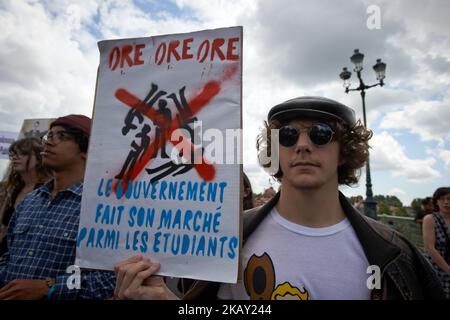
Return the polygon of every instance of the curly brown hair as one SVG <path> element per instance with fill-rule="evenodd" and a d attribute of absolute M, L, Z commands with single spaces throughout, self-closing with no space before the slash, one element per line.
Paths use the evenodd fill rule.
<path fill-rule="evenodd" d="M 340 159 L 344 160 L 344 163 L 338 167 L 338 182 L 340 185 L 344 184 L 349 186 L 357 183 L 360 176 L 360 170 L 367 161 L 369 154 L 369 146 L 368 142 L 371 138 L 373 134 L 371 130 L 366 129 L 359 119 L 353 127 L 352 127 L 340 121 L 335 121 L 325 120 L 335 132 L 333 139 L 340 144 Z M 269 157 L 271 156 L 271 129 L 279 129 L 285 124 L 273 119 L 269 124 L 266 120 L 264 126 L 259 134 L 258 133 L 256 144 L 258 155 L 265 154 Z M 283 174 L 280 167 L 277 172 L 272 176 L 280 181 Z M 267 169 L 271 166 L 270 162 L 262 164 L 260 160 L 260 165 Z"/>

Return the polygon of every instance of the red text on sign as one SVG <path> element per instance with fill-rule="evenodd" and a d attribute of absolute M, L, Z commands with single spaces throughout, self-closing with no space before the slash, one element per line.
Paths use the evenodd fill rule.
<path fill-rule="evenodd" d="M 142 50 L 145 48 L 145 44 L 136 44 L 134 45 L 126 45 L 122 47 L 114 47 L 109 55 L 109 67 L 113 72 L 120 64 L 120 68 L 124 68 L 125 64 L 130 67 L 137 65 L 141 65 L 145 63 L 141 58 L 142 54 L 143 54 Z"/>
<path fill-rule="evenodd" d="M 196 60 L 201 63 L 208 59 L 210 61 L 214 61 L 215 59 L 224 60 L 230 60 L 234 61 L 239 59 L 238 51 L 236 43 L 239 41 L 239 38 L 230 38 L 226 39 L 222 38 L 217 38 L 212 40 L 206 39 L 201 43 L 197 49 Z M 157 48 L 155 54 L 154 61 L 157 65 L 161 65 L 163 62 L 170 63 L 174 61 L 187 60 L 194 58 L 191 45 L 193 38 L 188 38 L 181 42 L 177 40 L 168 43 L 164 42 L 160 43 Z"/>

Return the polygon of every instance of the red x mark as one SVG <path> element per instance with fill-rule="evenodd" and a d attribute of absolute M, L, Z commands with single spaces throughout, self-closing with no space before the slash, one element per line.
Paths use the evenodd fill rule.
<path fill-rule="evenodd" d="M 119 88 L 115 94 L 116 98 L 126 105 L 139 111 L 148 118 L 157 123 L 163 123 L 164 119 L 160 114 L 156 113 L 153 107 L 145 103 L 125 89 Z M 221 88 L 220 82 L 212 80 L 205 84 L 201 92 L 188 102 L 191 109 L 192 115 L 196 114 L 204 107 L 220 92 Z M 123 181 L 123 187 L 125 191 L 128 185 L 128 180 L 134 180 L 151 160 L 151 156 L 156 148 L 160 149 L 160 145 L 156 145 L 156 141 L 153 141 L 143 156 L 141 161 L 138 161 L 132 172 L 127 171 L 125 175 L 127 181 Z M 214 166 L 205 162 L 203 155 L 200 163 L 194 163 L 194 168 L 202 179 L 206 181 L 211 181 L 215 176 L 216 171 Z M 181 127 L 185 123 L 179 124 L 175 117 L 169 125 L 165 127 L 164 138 L 169 140 L 173 132 Z M 238 64 L 232 64 L 225 73 L 223 80 L 228 80 L 237 70 Z M 117 180 L 113 188 L 116 192 L 119 182 Z M 186 141 L 185 141 L 193 152 L 193 145 Z M 181 151 L 182 149 L 181 143 L 175 146 Z M 184 158 L 189 156 L 183 153 Z"/>

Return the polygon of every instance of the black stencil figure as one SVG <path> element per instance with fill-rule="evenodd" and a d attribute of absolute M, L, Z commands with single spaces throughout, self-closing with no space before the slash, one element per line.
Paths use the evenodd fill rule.
<path fill-rule="evenodd" d="M 163 123 L 157 123 L 155 131 L 155 141 L 156 147 L 151 157 L 152 158 L 156 158 L 159 148 L 161 151 L 161 158 L 169 158 L 166 151 L 166 143 L 167 139 L 166 135 L 168 126 L 171 124 L 172 116 L 170 109 L 167 106 L 167 101 L 164 99 L 160 99 L 158 102 L 158 109 L 156 113 L 162 116 L 164 120 Z"/>
<path fill-rule="evenodd" d="M 185 86 L 183 86 L 179 91 L 179 99 L 175 93 L 172 93 L 166 97 L 172 99 L 175 105 L 178 112 L 176 117 L 178 122 L 178 127 L 182 127 L 185 122 L 192 117 L 192 112 L 185 97 Z"/>
<path fill-rule="evenodd" d="M 161 171 L 165 170 L 165 171 L 161 173 L 150 179 L 151 183 L 154 183 L 159 180 L 164 178 L 169 175 L 173 173 L 173 176 L 175 176 L 186 173 L 194 167 L 193 163 L 187 164 L 176 164 L 171 161 L 168 162 L 155 168 L 147 168 L 145 169 L 149 175 L 152 175 Z M 178 169 L 178 172 L 174 172 L 177 171 Z"/>
<path fill-rule="evenodd" d="M 189 125 L 197 120 L 193 115 L 185 96 L 185 92 L 186 86 L 184 86 L 176 93 L 167 94 L 167 92 L 159 89 L 157 84 L 151 83 L 151 88 L 147 95 L 142 101 L 143 113 L 133 109 L 129 111 L 124 121 L 125 125 L 122 129 L 122 134 L 126 135 L 132 130 L 137 130 L 136 119 L 138 124 L 142 124 L 144 118 L 143 114 L 150 108 L 156 108 L 155 112 L 159 115 L 158 120 L 154 119 L 152 121 L 155 127 L 155 135 L 154 139 L 155 145 L 151 157 L 152 159 L 157 157 L 159 150 L 161 150 L 160 154 L 162 159 L 169 159 L 166 149 L 167 140 L 171 137 L 166 137 L 169 131 L 169 127 L 172 123 L 172 113 L 168 105 L 168 101 L 173 102 L 177 111 L 176 120 L 179 128 L 187 129 L 189 133 L 192 145 L 196 143 L 195 135 L 199 134 Z M 147 173 L 154 176 L 150 181 L 155 182 L 171 174 L 174 176 L 186 173 L 194 167 L 194 150 L 191 150 L 190 159 L 189 163 L 175 163 L 171 160 L 164 164 L 154 168 L 146 168 Z M 134 140 L 131 145 L 133 149 L 129 153 L 120 173 L 115 178 L 122 179 L 127 171 L 131 173 L 140 155 L 142 156 L 148 148 L 150 140 L 147 134 L 150 130 L 149 126 L 145 124 L 142 132 L 135 136 L 142 138 L 140 147 Z M 181 158 L 187 158 L 181 149 L 178 155 Z M 197 151 L 203 152 L 203 149 Z"/>
<path fill-rule="evenodd" d="M 124 136 L 128 134 L 129 131 L 137 129 L 137 126 L 133 122 L 136 117 L 138 120 L 139 124 L 142 124 L 144 118 L 143 114 L 135 109 L 131 109 L 128 113 L 124 121 L 126 123 L 122 129 L 122 133 Z M 142 105 L 146 107 L 145 109 L 151 108 L 156 101 L 161 97 L 168 93 L 162 90 L 158 92 L 158 87 L 155 83 L 151 83 L 151 88 L 149 92 L 142 102 Z"/>
<path fill-rule="evenodd" d="M 194 154 L 195 150 L 196 144 L 200 142 L 200 147 L 201 145 L 201 141 L 200 132 L 198 129 L 197 131 L 189 125 L 194 123 L 198 120 L 197 117 L 194 117 L 189 119 L 180 127 L 183 129 L 187 130 L 189 134 L 191 146 L 195 147 L 191 149 L 190 160 L 191 163 L 193 163 L 196 155 Z M 183 157 L 183 150 L 181 150 L 179 154 L 179 157 Z M 201 155 L 203 155 L 203 149 L 202 147 L 202 151 Z"/>
<path fill-rule="evenodd" d="M 151 83 L 151 88 L 149 92 L 145 98 L 144 97 L 143 104 L 144 104 L 149 108 L 153 107 L 153 106 L 156 102 L 158 99 L 167 94 L 168 93 L 162 90 L 161 89 L 158 93 L 158 85 Z"/>
<path fill-rule="evenodd" d="M 122 133 L 124 136 L 127 135 L 130 130 L 136 130 L 137 126 L 133 123 L 134 119 L 137 118 L 139 124 L 143 124 L 142 123 L 144 119 L 143 115 L 138 111 L 135 109 L 130 109 L 126 116 L 126 117 L 124 121 L 125 125 L 122 128 Z"/>
<path fill-rule="evenodd" d="M 141 142 L 139 146 L 134 139 L 131 144 L 131 148 L 132 147 L 124 164 L 121 171 L 115 178 L 122 179 L 126 172 L 128 167 L 128 172 L 131 173 L 136 165 L 137 160 L 141 161 L 143 156 L 146 152 L 148 148 L 150 143 L 150 139 L 148 134 L 152 128 L 146 123 L 143 127 L 141 132 L 135 135 L 136 138 L 141 138 Z"/>
<path fill-rule="evenodd" d="M 194 168 L 194 149 L 191 149 L 190 160 L 188 163 L 174 163 L 172 160 L 167 162 L 164 164 L 154 168 L 146 168 L 147 172 L 150 176 L 160 173 L 149 180 L 153 183 L 159 180 L 164 178 L 169 175 L 176 176 L 187 172 Z M 191 143 L 194 147 L 196 141 L 195 136 L 197 134 L 194 130 L 189 124 L 194 122 L 198 119 L 195 117 L 188 120 L 182 127 L 188 131 L 190 135 Z M 179 158 L 183 158 L 183 148 L 178 154 Z M 203 154 L 204 148 L 201 149 L 201 154 Z"/>

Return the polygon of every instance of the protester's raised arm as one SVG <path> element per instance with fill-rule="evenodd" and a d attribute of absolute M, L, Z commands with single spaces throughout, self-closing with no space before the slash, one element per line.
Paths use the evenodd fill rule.
<path fill-rule="evenodd" d="M 137 255 L 130 258 L 119 263 L 115 266 L 116 280 L 116 287 L 114 293 L 115 299 L 130 299 L 153 300 L 174 300 L 179 299 L 165 284 L 163 277 L 154 275 L 159 269 L 160 265 L 159 263 L 143 257 L 141 255 Z"/>

